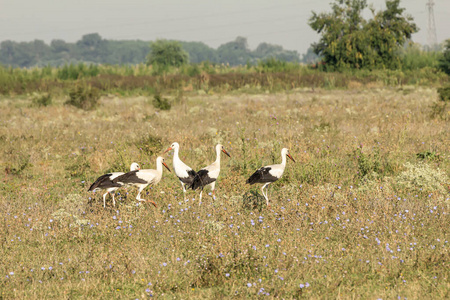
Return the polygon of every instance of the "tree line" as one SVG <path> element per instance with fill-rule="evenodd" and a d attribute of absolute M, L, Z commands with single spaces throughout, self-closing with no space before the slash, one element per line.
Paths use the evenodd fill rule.
<path fill-rule="evenodd" d="M 36 40 L 29 42 L 16 42 L 7 40 L 0 43 L 0 64 L 13 67 L 54 66 L 59 66 L 71 63 L 75 64 L 81 62 L 87 63 L 119 65 L 146 63 L 147 57 L 151 50 L 152 42 L 139 40 L 112 40 L 104 39 L 97 33 L 83 35 L 81 39 L 74 43 L 70 43 L 59 39 L 53 40 L 48 44 L 41 40 Z M 282 46 L 266 43 L 262 43 L 254 50 L 250 50 L 246 38 L 238 37 L 233 41 L 223 44 L 216 49 L 212 48 L 201 42 L 178 42 L 187 53 L 189 63 L 198 63 L 206 61 L 213 63 L 236 65 L 254 64 L 259 60 L 270 58 L 291 62 L 300 62 L 298 51 L 285 50 Z"/>

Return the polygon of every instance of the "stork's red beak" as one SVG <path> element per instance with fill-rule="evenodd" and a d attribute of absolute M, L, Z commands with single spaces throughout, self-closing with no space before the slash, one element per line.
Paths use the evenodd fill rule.
<path fill-rule="evenodd" d="M 222 149 L 222 152 L 226 154 L 227 156 L 231 158 L 231 157 L 228 152 L 224 149 Z"/>
<path fill-rule="evenodd" d="M 171 147 L 167 148 L 164 152 L 164 154 L 169 151 L 173 149 L 174 148 Z"/>
<path fill-rule="evenodd" d="M 295 161 L 291 155 L 289 154 L 286 155 L 295 163 Z"/>
<path fill-rule="evenodd" d="M 170 168 L 169 168 L 165 162 L 162 162 L 162 164 L 166 167 L 169 172 L 171 172 Z"/>

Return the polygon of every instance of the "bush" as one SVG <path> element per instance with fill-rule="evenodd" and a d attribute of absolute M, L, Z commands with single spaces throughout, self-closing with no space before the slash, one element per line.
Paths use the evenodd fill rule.
<path fill-rule="evenodd" d="M 40 107 L 44 106 L 48 106 L 52 104 L 52 97 L 49 93 L 39 94 L 35 93 L 33 96 L 32 101 L 33 105 Z"/>
<path fill-rule="evenodd" d="M 446 73 L 448 75 L 450 75 L 450 39 L 446 40 L 445 48 L 442 55 L 439 59 L 439 69 Z"/>
<path fill-rule="evenodd" d="M 444 102 L 450 102 L 450 85 L 448 85 L 448 86 L 440 88 L 437 90 L 439 95 L 440 100 Z"/>
<path fill-rule="evenodd" d="M 98 106 L 98 101 L 100 98 L 100 93 L 98 89 L 93 87 L 89 85 L 84 85 L 80 85 L 69 92 L 69 99 L 65 104 L 76 106 L 74 107 L 80 108 L 84 110 L 89 110 L 94 109 Z"/>
<path fill-rule="evenodd" d="M 152 103 L 155 108 L 162 110 L 169 110 L 171 109 L 171 105 L 167 98 L 162 98 L 160 94 L 155 94 Z"/>

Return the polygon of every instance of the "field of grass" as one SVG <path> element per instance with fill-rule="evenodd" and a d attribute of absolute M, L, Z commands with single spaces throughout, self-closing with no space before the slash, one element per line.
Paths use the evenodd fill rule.
<path fill-rule="evenodd" d="M 86 111 L 64 104 L 65 99 L 55 98 L 49 106 L 36 107 L 28 96 L 0 98 L 0 238 L 0 298 L 62 298 L 143 299 L 151 296 L 163 298 L 239 298 L 442 299 L 450 297 L 449 228 L 450 123 L 448 110 L 433 118 L 433 105 L 437 100 L 437 90 L 423 87 L 367 88 L 357 85 L 348 90 L 294 89 L 281 93 L 252 93 L 232 92 L 211 94 L 191 92 L 172 99 L 172 108 L 166 112 L 155 109 L 151 98 L 104 96 L 95 110 Z M 87 193 L 88 187 L 97 177 L 109 171 L 126 171 L 133 160 L 145 168 L 154 168 L 156 158 L 174 141 L 179 142 L 181 159 L 196 170 L 214 161 L 214 145 L 220 141 L 232 157 L 223 156 L 221 174 L 216 185 L 216 200 L 204 193 L 203 203 L 199 205 L 197 192 L 189 191 L 185 202 L 181 187 L 173 172 L 164 171 L 162 181 L 142 194 L 145 198 L 155 200 L 159 207 L 136 202 L 136 188 L 120 189 L 116 195 L 116 208 L 109 200 L 105 209 L 100 194 Z M 258 166 L 280 162 L 280 149 L 287 146 L 296 162 L 288 161 L 284 177 L 269 187 L 270 207 L 266 207 L 260 193 L 260 186 L 248 186 L 244 182 Z M 170 167 L 173 153 L 164 155 Z"/>

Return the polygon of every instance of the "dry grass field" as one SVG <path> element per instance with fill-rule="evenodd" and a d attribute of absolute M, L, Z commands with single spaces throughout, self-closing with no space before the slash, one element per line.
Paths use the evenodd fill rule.
<path fill-rule="evenodd" d="M 85 111 L 63 104 L 64 99 L 56 99 L 51 106 L 36 108 L 28 98 L 0 98 L 0 239 L 0 299 L 88 298 L 115 299 L 142 299 L 150 297 L 185 299 L 201 298 L 360 299 L 442 299 L 450 297 L 449 224 L 450 127 L 448 112 L 433 118 L 431 114 L 437 95 L 435 90 L 417 87 L 391 88 L 363 87 L 359 85 L 347 90 L 294 90 L 284 93 L 262 93 L 191 94 L 174 100 L 171 111 L 157 111 L 147 97 L 120 98 L 113 96 L 103 97 L 97 110 Z M 198 204 L 198 192 L 188 191 L 188 200 L 184 202 L 181 186 L 173 173 L 164 171 L 160 184 L 145 190 L 144 197 L 156 201 L 158 207 L 136 201 L 136 188 L 117 190 L 115 208 L 109 198 L 105 209 L 100 193 L 88 193 L 87 189 L 98 176 L 110 171 L 127 171 L 133 161 L 145 168 L 154 168 L 156 158 L 173 142 L 179 142 L 181 159 L 196 170 L 215 160 L 214 145 L 220 141 L 232 157 L 223 156 L 221 173 L 216 186 L 216 200 L 204 193 L 202 204 Z M 280 149 L 287 146 L 296 162 L 288 161 L 283 178 L 269 187 L 271 206 L 267 207 L 260 194 L 260 186 L 247 186 L 245 181 L 259 166 L 280 162 Z M 173 152 L 164 155 L 171 169 Z"/>

